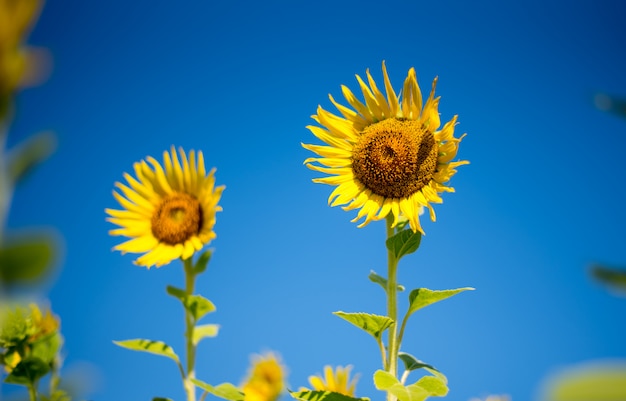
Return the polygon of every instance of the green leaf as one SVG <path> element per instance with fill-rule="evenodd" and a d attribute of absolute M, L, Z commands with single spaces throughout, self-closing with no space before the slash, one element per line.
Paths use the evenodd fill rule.
<path fill-rule="evenodd" d="M 182 289 L 169 285 L 166 288 L 167 293 L 172 296 L 178 299 L 182 302 L 184 303 L 186 299 L 187 295 L 187 293 Z"/>
<path fill-rule="evenodd" d="M 180 300 L 185 308 L 190 312 L 196 321 L 198 320 L 208 313 L 215 311 L 216 307 L 212 302 L 200 295 L 189 295 L 183 290 L 174 286 L 168 285 L 166 288 L 168 294 Z"/>
<path fill-rule="evenodd" d="M 22 180 L 25 176 L 33 170 L 35 166 L 43 161 L 53 152 L 56 145 L 56 138 L 54 134 L 50 132 L 41 132 L 29 138 L 14 148 L 10 150 L 7 156 L 7 169 L 8 177 L 12 184 L 17 183 Z"/>
<path fill-rule="evenodd" d="M 215 305 L 211 301 L 200 295 L 190 295 L 185 303 L 185 307 L 189 310 L 196 320 L 198 320 L 208 313 L 210 313 L 216 310 Z"/>
<path fill-rule="evenodd" d="M 48 364 L 52 364 L 56 358 L 58 352 L 61 346 L 62 340 L 60 335 L 58 332 L 51 335 L 46 336 L 38 340 L 32 344 L 31 355 L 39 358 Z"/>
<path fill-rule="evenodd" d="M 396 377 L 385 371 L 379 370 L 374 373 L 374 382 L 376 389 L 389 392 L 401 401 L 422 401 L 431 396 L 442 396 L 447 394 L 448 389 L 445 383 L 441 378 L 433 376 L 425 376 L 412 385 L 404 386 Z"/>
<path fill-rule="evenodd" d="M 159 397 L 155 397 L 151 400 L 154 401 L 173 401 L 173 400 L 169 398 Z"/>
<path fill-rule="evenodd" d="M 5 383 L 28 385 L 33 383 L 47 374 L 50 370 L 50 365 L 38 357 L 29 356 L 23 359 L 11 372 L 4 380 Z"/>
<path fill-rule="evenodd" d="M 196 261 L 194 266 L 194 270 L 196 274 L 199 274 L 205 271 L 210 260 L 212 255 L 212 250 L 210 249 L 204 252 L 200 255 Z"/>
<path fill-rule="evenodd" d="M 423 368 L 435 376 L 442 378 L 446 384 L 447 380 L 446 376 L 431 365 L 419 360 L 413 356 L 407 353 L 403 352 L 399 352 L 398 357 L 403 361 L 406 371 L 411 371 Z"/>
<path fill-rule="evenodd" d="M 160 341 L 156 341 L 145 339 L 130 339 L 132 340 L 116 341 L 112 341 L 117 345 L 121 347 L 136 351 L 146 352 L 170 358 L 179 364 L 180 362 L 178 355 L 174 352 L 173 348 L 165 343 Z"/>
<path fill-rule="evenodd" d="M 290 392 L 290 395 L 294 398 L 298 400 L 305 401 L 369 401 L 369 398 L 364 397 L 362 398 L 356 398 L 345 395 L 340 393 L 328 391 L 313 391 L 305 390 L 307 391 Z"/>
<path fill-rule="evenodd" d="M 411 386 L 417 386 L 422 388 L 427 391 L 428 395 L 442 397 L 447 395 L 449 390 L 446 381 L 440 377 L 434 376 L 424 376 Z"/>
<path fill-rule="evenodd" d="M 409 295 L 409 308 L 407 312 L 407 316 L 422 308 L 450 297 L 467 290 L 474 290 L 474 288 L 469 287 L 460 288 L 451 290 L 430 290 L 426 288 L 420 288 L 412 290 Z"/>
<path fill-rule="evenodd" d="M 411 229 L 406 229 L 387 239 L 386 244 L 388 250 L 391 251 L 397 260 L 404 256 L 415 252 L 419 247 L 421 240 L 421 233 L 419 232 L 414 233 Z"/>
<path fill-rule="evenodd" d="M 591 269 L 591 273 L 594 278 L 611 289 L 616 290 L 622 292 L 626 292 L 626 270 L 621 269 L 611 268 L 599 265 L 594 265 Z"/>
<path fill-rule="evenodd" d="M 383 333 L 393 322 L 389 317 L 365 313 L 348 313 L 341 311 L 332 313 L 360 328 L 376 338 L 376 339 L 380 339 Z"/>
<path fill-rule="evenodd" d="M 368 278 L 373 282 L 380 285 L 386 292 L 387 290 L 388 282 L 386 278 L 382 277 L 372 270 L 369 275 Z M 400 291 L 404 291 L 405 287 L 401 285 L 398 285 L 397 288 Z"/>
<path fill-rule="evenodd" d="M 604 401 L 621 401 L 626 400 L 626 363 L 618 360 L 614 361 L 590 361 L 579 364 L 568 366 L 554 374 L 544 383 L 543 399 L 551 401 L 579 401 L 583 400 Z"/>
<path fill-rule="evenodd" d="M 50 267 L 51 267 L 56 255 L 55 251 L 56 245 L 55 237 L 50 234 L 39 232 L 33 234 L 10 238 L 4 245 L 0 247 L 0 281 L 7 284 L 34 281 L 42 278 Z"/>
<path fill-rule="evenodd" d="M 216 324 L 207 324 L 205 325 L 200 325 L 195 327 L 193 333 L 193 342 L 196 346 L 202 339 L 210 337 L 217 337 L 220 326 Z"/>
<path fill-rule="evenodd" d="M 223 398 L 232 401 L 244 401 L 244 393 L 231 383 L 223 383 L 216 386 L 213 386 L 195 378 L 191 380 L 195 385 L 209 393 L 221 398 Z"/>

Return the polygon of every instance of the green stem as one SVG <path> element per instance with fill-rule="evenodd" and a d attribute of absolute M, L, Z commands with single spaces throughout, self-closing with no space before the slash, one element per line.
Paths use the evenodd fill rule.
<path fill-rule="evenodd" d="M 189 310 L 185 307 L 185 319 L 186 329 L 185 333 L 186 339 L 186 353 L 187 369 L 186 376 L 184 379 L 184 387 L 187 394 L 187 401 L 196 401 L 196 395 L 195 386 L 190 380 L 195 378 L 195 358 L 196 348 L 193 342 L 193 334 L 195 326 L 194 318 Z M 185 289 L 187 296 L 193 295 L 195 284 L 195 278 L 196 274 L 194 270 L 191 257 L 183 261 L 185 273 Z"/>
<path fill-rule="evenodd" d="M 388 339 L 388 348 L 387 371 L 395 377 L 397 377 L 397 361 L 398 357 L 397 326 L 397 269 L 398 261 L 392 251 L 388 249 L 387 307 L 387 315 L 393 322 L 389 328 Z M 389 214 L 386 219 L 386 227 L 387 239 L 394 235 L 394 231 L 392 227 L 393 221 L 393 215 Z M 388 392 L 388 401 L 392 401 L 396 398 Z"/>
<path fill-rule="evenodd" d="M 36 384 L 34 383 L 29 383 L 28 387 L 29 399 L 31 401 L 37 401 L 36 386 Z"/>

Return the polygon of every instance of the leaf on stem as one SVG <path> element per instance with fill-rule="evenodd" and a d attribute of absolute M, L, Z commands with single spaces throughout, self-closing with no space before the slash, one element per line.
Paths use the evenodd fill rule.
<path fill-rule="evenodd" d="M 369 275 L 368 278 L 373 282 L 380 285 L 385 291 L 387 291 L 388 281 L 387 279 L 379 275 L 375 272 L 372 270 Z M 397 285 L 397 289 L 400 291 L 404 291 L 405 287 L 401 285 Z"/>
<path fill-rule="evenodd" d="M 19 182 L 39 164 L 51 154 L 56 146 L 56 138 L 54 134 L 50 132 L 42 132 L 36 134 L 9 151 L 7 157 L 7 169 L 8 177 L 12 185 Z"/>
<path fill-rule="evenodd" d="M 193 342 L 196 346 L 202 339 L 210 337 L 217 337 L 220 325 L 215 324 L 206 324 L 204 325 L 200 325 L 195 327 L 193 333 Z"/>
<path fill-rule="evenodd" d="M 212 250 L 208 249 L 199 256 L 194 265 L 194 270 L 195 274 L 199 274 L 205 271 L 210 260 L 212 255 Z"/>
<path fill-rule="evenodd" d="M 403 352 L 398 352 L 398 357 L 403 361 L 406 371 L 411 371 L 423 368 L 435 376 L 441 378 L 447 384 L 447 379 L 445 375 L 431 365 L 424 362 L 407 353 Z"/>
<path fill-rule="evenodd" d="M 301 401 L 369 401 L 369 398 L 364 397 L 362 398 L 356 398 L 345 395 L 340 393 L 328 391 L 313 391 L 306 390 L 306 391 L 290 392 L 290 395 L 294 398 Z"/>
<path fill-rule="evenodd" d="M 40 358 L 39 357 L 29 356 L 20 361 L 19 363 L 4 380 L 5 383 L 18 384 L 27 386 L 33 384 L 50 371 L 50 365 Z"/>
<path fill-rule="evenodd" d="M 421 233 L 419 232 L 414 233 L 411 229 L 406 229 L 396 234 L 395 234 L 386 240 L 387 249 L 392 252 L 396 259 L 399 260 L 404 256 L 415 252 L 419 247 L 421 240 Z"/>
<path fill-rule="evenodd" d="M 203 317 L 203 316 L 216 310 L 215 305 L 211 301 L 200 295 L 189 295 L 182 289 L 169 285 L 166 288 L 168 294 L 180 300 L 186 310 L 190 312 L 196 321 Z"/>
<path fill-rule="evenodd" d="M 380 339 L 384 331 L 393 323 L 392 319 L 388 317 L 366 313 L 348 313 L 341 311 L 337 311 L 332 313 L 360 328 L 376 338 L 376 339 Z"/>
<path fill-rule="evenodd" d="M 422 308 L 450 297 L 467 290 L 474 290 L 474 288 L 469 287 L 460 288 L 451 290 L 432 290 L 425 288 L 420 288 L 412 290 L 409 295 L 409 307 L 407 313 L 409 315 Z"/>
<path fill-rule="evenodd" d="M 226 399 L 232 401 L 244 401 L 244 393 L 231 383 L 223 383 L 216 386 L 211 385 L 198 379 L 192 378 L 191 381 L 193 383 L 197 386 L 205 391 L 218 397 Z"/>
<path fill-rule="evenodd" d="M 386 391 L 392 394 L 400 401 L 422 401 L 431 396 L 442 396 L 447 394 L 448 390 L 447 386 L 441 378 L 433 376 L 425 376 L 412 385 L 405 386 L 395 377 L 387 371 L 379 370 L 374 373 L 374 381 L 375 387 L 379 390 Z"/>
<path fill-rule="evenodd" d="M 160 341 L 156 341 L 145 339 L 130 339 L 132 340 L 116 341 L 112 341 L 117 345 L 121 347 L 136 351 L 146 352 L 170 358 L 179 364 L 180 362 L 178 355 L 174 352 L 173 348 L 165 343 Z"/>

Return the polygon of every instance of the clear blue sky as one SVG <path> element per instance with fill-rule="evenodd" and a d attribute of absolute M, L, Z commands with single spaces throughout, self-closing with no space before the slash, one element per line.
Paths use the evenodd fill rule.
<path fill-rule="evenodd" d="M 198 376 L 209 383 L 238 382 L 245 376 L 250 354 L 266 350 L 279 351 L 290 371 L 289 383 L 295 390 L 326 364 L 353 364 L 362 377 L 356 393 L 381 400 L 369 377 L 379 366 L 378 348 L 371 338 L 330 313 L 337 310 L 384 313 L 383 291 L 366 279 L 370 270 L 385 272 L 384 223 L 358 229 L 349 221 L 355 214 L 325 205 L 332 187 L 310 183 L 318 175 L 301 164 L 310 155 L 299 143 L 318 143 L 306 128 L 318 104 L 330 110 L 329 93 L 339 100 L 341 83 L 357 89 L 354 73 L 364 74 L 367 67 L 380 82 L 383 59 L 397 90 L 412 65 L 424 90 L 439 75 L 440 114 L 445 122 L 458 113 L 457 133 L 468 132 L 458 156 L 471 161 L 451 181 L 458 192 L 444 195 L 444 205 L 435 205 L 439 221 L 423 223 L 427 233 L 420 250 L 400 264 L 399 279 L 406 287 L 452 288 L 470 286 L 477 288 L 414 315 L 403 348 L 442 370 L 450 378 L 450 400 L 462 400 L 491 393 L 508 393 L 515 401 L 534 400 L 545 376 L 564 366 L 592 359 L 626 356 L 626 299 L 613 297 L 589 279 L 586 269 L 594 261 L 626 266 L 625 120 L 593 108 L 592 95 L 597 91 L 626 96 L 625 5 L 619 1 L 331 1 L 114 1 L 48 0 L 29 43 L 50 49 L 55 65 L 48 82 L 19 95 L 19 112 L 9 136 L 9 146 L 37 131 L 51 129 L 58 134 L 58 150 L 15 194 L 9 227 L 52 226 L 64 237 L 64 254 L 54 281 L 43 290 L 62 320 L 68 374 L 87 363 L 97 367 L 101 379 L 90 400 L 147 400 L 156 395 L 184 399 L 178 371 L 170 360 L 114 347 L 112 340 L 142 337 L 164 340 L 183 353 L 183 315 L 177 302 L 165 294 L 164 285 L 183 283 L 180 263 L 149 271 L 132 265 L 132 257 L 110 251 L 121 239 L 108 236 L 104 207 L 118 207 L 110 192 L 134 162 L 150 154 L 158 158 L 171 144 L 204 151 L 207 167 L 217 167 L 217 182 L 226 185 L 216 226 L 215 255 L 207 273 L 199 279 L 198 290 L 217 305 L 218 311 L 205 319 L 223 326 L 219 336 L 199 345 Z"/>

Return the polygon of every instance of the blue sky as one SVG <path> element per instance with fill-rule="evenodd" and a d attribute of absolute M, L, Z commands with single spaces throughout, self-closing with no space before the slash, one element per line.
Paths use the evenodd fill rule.
<path fill-rule="evenodd" d="M 326 206 L 331 187 L 310 182 L 317 175 L 301 164 L 310 155 L 299 143 L 319 143 L 306 128 L 318 104 L 331 110 L 328 93 L 340 100 L 342 83 L 357 90 L 355 74 L 364 75 L 367 68 L 382 83 L 381 62 L 385 60 L 392 83 L 398 91 L 409 68 L 414 67 L 424 92 L 437 75 L 442 121 L 459 114 L 457 133 L 467 132 L 458 157 L 472 161 L 451 180 L 457 192 L 444 195 L 444 204 L 435 206 L 439 221 L 422 223 L 427 233 L 420 250 L 402 261 L 398 280 L 408 288 L 477 288 L 415 314 L 407 329 L 403 349 L 440 368 L 450 379 L 449 399 L 463 400 L 492 393 L 509 393 L 514 400 L 535 400 L 544 377 L 563 367 L 583 361 L 626 356 L 626 300 L 612 296 L 588 278 L 588 266 L 595 261 L 626 266 L 624 159 L 626 120 L 594 109 L 592 98 L 597 91 L 626 96 L 624 5 L 617 1 L 436 2 L 404 1 L 233 2 L 223 1 L 123 1 L 93 2 L 48 0 L 28 43 L 49 49 L 54 60 L 52 74 L 43 85 L 21 92 L 9 138 L 9 147 L 40 130 L 53 130 L 58 136 L 58 151 L 15 192 L 9 228 L 53 226 L 63 237 L 63 255 L 54 278 L 42 290 L 62 320 L 67 374 L 92 365 L 100 379 L 89 397 L 94 400 L 133 400 L 162 396 L 184 399 L 177 370 L 171 361 L 118 348 L 111 341 L 139 337 L 164 340 L 183 353 L 183 319 L 181 307 L 163 291 L 167 284 L 181 285 L 183 274 L 179 263 L 149 271 L 132 265 L 132 257 L 110 251 L 121 239 L 109 236 L 103 208 L 118 207 L 110 192 L 133 163 L 151 154 L 157 158 L 172 145 L 204 151 L 207 167 L 217 167 L 217 182 L 226 186 L 216 227 L 215 254 L 207 273 L 199 278 L 198 290 L 217 305 L 217 312 L 204 319 L 222 325 L 220 336 L 199 345 L 198 376 L 210 383 L 242 381 L 251 354 L 267 350 L 278 351 L 289 368 L 290 388 L 297 388 L 326 364 L 352 364 L 361 377 L 356 394 L 381 399 L 369 377 L 380 366 L 377 348 L 373 339 L 330 313 L 337 310 L 384 313 L 384 293 L 366 278 L 370 270 L 385 272 L 384 223 L 374 223 L 360 230 L 349 221 L 355 214 Z"/>

